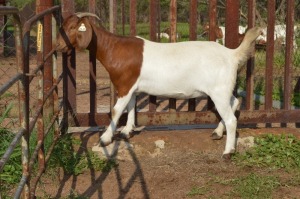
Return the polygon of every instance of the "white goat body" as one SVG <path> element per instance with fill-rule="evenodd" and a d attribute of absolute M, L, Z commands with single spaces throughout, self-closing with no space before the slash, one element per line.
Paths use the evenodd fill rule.
<path fill-rule="evenodd" d="M 213 133 L 213 137 L 218 139 L 222 137 L 226 125 L 227 135 L 226 147 L 223 155 L 227 157 L 235 150 L 235 139 L 237 120 L 234 113 L 238 105 L 238 101 L 232 94 L 236 80 L 238 66 L 245 62 L 253 52 L 256 38 L 261 34 L 260 28 L 253 28 L 249 30 L 240 46 L 236 49 L 229 49 L 215 42 L 204 41 L 204 42 L 195 41 L 176 43 L 156 43 L 141 38 L 133 37 L 125 37 L 117 36 L 108 32 L 102 27 L 98 27 L 85 17 L 80 18 L 73 16 L 66 19 L 58 36 L 57 41 L 57 50 L 66 51 L 72 46 L 79 48 L 86 48 L 92 51 L 97 50 L 96 54 L 97 58 L 108 71 L 112 81 L 116 88 L 118 93 L 118 99 L 116 104 L 113 109 L 111 122 L 107 129 L 100 138 L 101 145 L 106 145 L 111 143 L 119 119 L 126 107 L 128 114 L 127 124 L 121 133 L 128 138 L 135 125 L 135 110 L 134 112 L 136 94 L 140 92 L 144 92 L 152 95 L 184 99 L 198 97 L 204 94 L 210 96 L 214 103 L 222 119 L 217 128 Z M 83 26 L 86 26 L 86 31 L 81 31 Z M 66 37 L 61 35 L 64 30 Z"/>

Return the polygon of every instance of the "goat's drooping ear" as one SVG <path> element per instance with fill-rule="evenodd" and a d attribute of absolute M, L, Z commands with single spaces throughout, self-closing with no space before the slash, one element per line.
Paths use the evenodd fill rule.
<path fill-rule="evenodd" d="M 91 41 L 92 37 L 92 28 L 89 22 L 88 18 L 85 17 L 80 20 L 78 24 L 76 39 L 77 43 L 77 48 L 80 49 L 86 49 Z"/>

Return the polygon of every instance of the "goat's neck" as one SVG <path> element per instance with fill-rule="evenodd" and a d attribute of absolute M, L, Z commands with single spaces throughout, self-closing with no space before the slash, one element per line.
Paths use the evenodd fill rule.
<path fill-rule="evenodd" d="M 93 29 L 94 29 L 93 34 L 92 40 L 90 46 L 88 47 L 90 51 L 92 51 L 96 52 L 96 58 L 101 62 L 108 72 L 111 71 L 115 66 L 111 63 L 117 58 L 116 55 L 117 55 L 116 51 L 121 49 L 119 48 L 123 48 L 126 46 L 120 45 L 120 41 L 122 44 L 122 37 L 120 36 L 115 35 L 105 30 L 102 26 L 98 27 L 97 28 L 94 24 Z"/>

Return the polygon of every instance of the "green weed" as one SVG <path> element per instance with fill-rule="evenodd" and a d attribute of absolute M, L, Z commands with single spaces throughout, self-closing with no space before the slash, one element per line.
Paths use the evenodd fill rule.
<path fill-rule="evenodd" d="M 280 186 L 280 183 L 278 178 L 273 176 L 263 176 L 252 173 L 248 175 L 243 177 L 240 177 L 232 181 L 233 188 L 230 194 L 238 197 L 244 199 L 263 199 L 272 198 L 272 191 L 276 189 L 276 188 Z"/>
<path fill-rule="evenodd" d="M 204 195 L 208 192 L 208 188 L 203 186 L 204 187 L 193 187 L 187 194 L 187 196 L 191 197 L 195 196 Z"/>
<path fill-rule="evenodd" d="M 68 134 L 63 136 L 59 141 L 56 146 L 50 160 L 49 165 L 50 168 L 62 167 L 67 174 L 78 175 L 82 173 L 88 169 L 93 169 L 97 171 L 101 171 L 106 172 L 110 171 L 110 170 L 118 165 L 114 160 L 108 160 L 100 159 L 95 153 L 91 152 L 84 152 L 80 154 L 75 152 L 73 146 L 81 144 L 76 139 L 72 139 L 71 135 Z"/>
<path fill-rule="evenodd" d="M 251 166 L 268 167 L 290 169 L 295 169 L 300 170 L 300 141 L 293 135 L 278 135 L 269 134 L 259 137 L 255 138 L 255 146 L 249 150 L 242 154 L 238 153 L 232 158 L 237 164 L 245 166 Z"/>

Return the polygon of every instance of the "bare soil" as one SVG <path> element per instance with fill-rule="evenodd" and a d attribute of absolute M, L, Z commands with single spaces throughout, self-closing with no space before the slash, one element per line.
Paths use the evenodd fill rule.
<path fill-rule="evenodd" d="M 69 196 L 72 191 L 79 196 L 89 198 L 107 198 L 111 199 L 116 198 L 240 198 L 239 195 L 232 194 L 233 185 L 221 183 L 254 173 L 258 175 L 275 176 L 279 178 L 281 182 L 285 182 L 293 178 L 293 173 L 279 170 L 273 170 L 269 168 L 246 168 L 235 165 L 232 161 L 224 161 L 221 157 L 225 144 L 225 139 L 214 141 L 210 139 L 211 129 L 192 130 L 170 131 L 146 131 L 134 136 L 129 142 L 133 146 L 121 151 L 117 157 L 118 166 L 109 172 L 102 172 L 90 170 L 81 175 L 75 176 L 66 175 L 61 171 L 57 178 L 50 180 L 47 176 L 43 178 L 37 191 L 42 196 L 50 196 L 55 198 L 59 198 Z M 263 133 L 293 133 L 299 137 L 300 130 L 293 128 L 278 128 L 266 129 L 238 129 L 240 137 L 251 136 L 256 136 Z M 273 192 L 272 198 L 300 198 L 300 187 L 288 186 L 282 186 Z M 76 138 L 81 139 L 82 143 L 78 152 L 91 149 L 94 143 L 98 141 L 99 137 L 98 133 L 88 133 L 86 134 L 73 134 Z M 165 141 L 165 149 L 156 148 L 154 141 L 161 140 Z M 192 196 L 189 195 L 193 188 L 199 188 L 203 191 L 196 195 Z M 237 151 L 243 150 L 240 146 Z"/>

